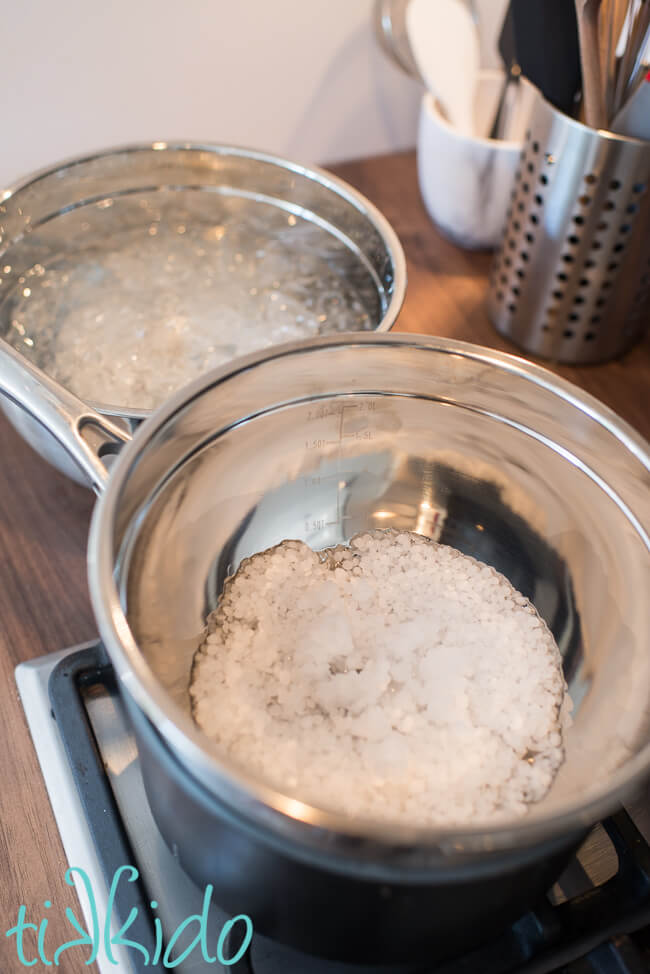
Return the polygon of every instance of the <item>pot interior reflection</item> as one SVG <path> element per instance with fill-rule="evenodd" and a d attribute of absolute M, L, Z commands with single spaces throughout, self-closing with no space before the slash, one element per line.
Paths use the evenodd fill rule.
<path fill-rule="evenodd" d="M 115 486 L 115 519 L 111 548 L 129 628 L 159 687 L 164 688 L 176 726 L 189 727 L 187 691 L 191 664 L 207 613 L 214 607 L 225 580 L 245 557 L 291 537 L 318 549 L 346 541 L 358 532 L 385 526 L 417 531 L 494 566 L 534 603 L 559 645 L 574 707 L 574 724 L 567 736 L 567 758 L 549 795 L 527 817 L 542 820 L 606 792 L 615 769 L 634 764 L 647 742 L 650 670 L 644 638 L 650 626 L 648 540 L 640 523 L 648 475 L 645 459 L 629 449 L 622 432 L 571 398 L 570 387 L 548 388 L 549 375 L 514 360 L 450 342 L 429 343 L 389 336 L 350 343 L 314 342 L 237 371 L 178 409 L 172 404 L 141 448 L 138 463 L 122 468 Z"/>

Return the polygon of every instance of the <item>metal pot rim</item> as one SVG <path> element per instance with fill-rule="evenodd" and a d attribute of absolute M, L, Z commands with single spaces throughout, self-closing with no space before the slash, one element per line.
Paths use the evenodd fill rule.
<path fill-rule="evenodd" d="M 138 648 L 127 623 L 113 576 L 114 566 L 111 551 L 111 531 L 119 504 L 119 495 L 134 460 L 148 441 L 177 411 L 209 387 L 227 381 L 229 377 L 273 359 L 339 345 L 349 347 L 377 344 L 409 347 L 475 360 L 522 377 L 596 420 L 620 441 L 650 473 L 650 445 L 633 429 L 600 401 L 544 368 L 519 357 L 459 341 L 394 333 L 384 334 L 347 334 L 280 346 L 241 359 L 190 384 L 160 407 L 149 421 L 142 425 L 115 463 L 106 489 L 93 514 L 88 547 L 89 584 L 92 603 L 102 636 L 123 688 L 206 788 L 259 823 L 304 844 L 331 845 L 333 840 L 352 837 L 376 844 L 377 851 L 406 845 L 449 857 L 534 845 L 546 839 L 589 826 L 606 815 L 645 778 L 650 770 L 650 742 L 623 766 L 586 802 L 575 801 L 547 818 L 528 819 L 489 828 L 421 828 L 356 821 L 297 801 L 228 766 L 205 746 L 205 737 L 160 686 Z M 636 526 L 649 550 L 650 540 L 643 525 Z"/>

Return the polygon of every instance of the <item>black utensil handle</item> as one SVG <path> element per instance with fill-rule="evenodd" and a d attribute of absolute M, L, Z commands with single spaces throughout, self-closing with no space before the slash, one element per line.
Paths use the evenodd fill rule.
<path fill-rule="evenodd" d="M 573 0 L 511 0 L 515 57 L 521 68 L 522 75 L 540 90 L 543 96 L 555 107 L 567 114 L 572 114 L 582 82 L 576 9 Z"/>

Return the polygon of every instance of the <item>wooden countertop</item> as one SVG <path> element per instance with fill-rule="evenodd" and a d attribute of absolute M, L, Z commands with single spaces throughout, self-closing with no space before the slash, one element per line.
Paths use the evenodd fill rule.
<path fill-rule="evenodd" d="M 93 495 L 71 483 L 39 459 L 0 416 L 0 739 L 3 743 L 0 756 L 0 971 L 18 971 L 14 939 L 8 940 L 3 933 L 15 924 L 19 905 L 26 904 L 28 919 L 39 921 L 46 913 L 42 902 L 52 900 L 46 945 L 57 945 L 72 938 L 70 929 L 63 917 L 66 906 L 78 906 L 63 878 L 67 866 L 15 687 L 14 667 L 21 662 L 92 638 L 97 635 L 86 587 L 85 546 Z M 406 252 L 409 278 L 407 297 L 399 321 L 399 330 L 449 336 L 517 353 L 516 349 L 497 335 L 489 324 L 484 305 L 490 256 L 462 251 L 443 239 L 429 222 L 418 193 L 414 153 L 409 152 L 338 165 L 332 169 L 368 196 L 380 208 L 398 233 Z M 650 337 L 621 360 L 607 365 L 576 368 L 559 367 L 555 370 L 601 399 L 650 439 Z M 83 961 L 87 953 L 80 949 L 66 953 L 65 971 L 75 973 L 88 970 Z"/>

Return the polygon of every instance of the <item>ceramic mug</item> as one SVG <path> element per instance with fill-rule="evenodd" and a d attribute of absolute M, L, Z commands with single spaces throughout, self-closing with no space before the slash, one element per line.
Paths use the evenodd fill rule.
<path fill-rule="evenodd" d="M 474 249 L 490 249 L 499 245 L 513 186 L 514 178 L 536 89 L 524 80 L 510 90 L 507 106 L 506 139 L 488 138 L 496 113 L 504 82 L 504 73 L 496 70 L 484 70 L 479 73 L 475 103 L 475 135 L 463 134 L 448 123 L 432 95 L 426 92 L 421 101 L 417 151 L 418 178 L 422 197 L 430 217 L 444 235 L 462 247 Z"/>

